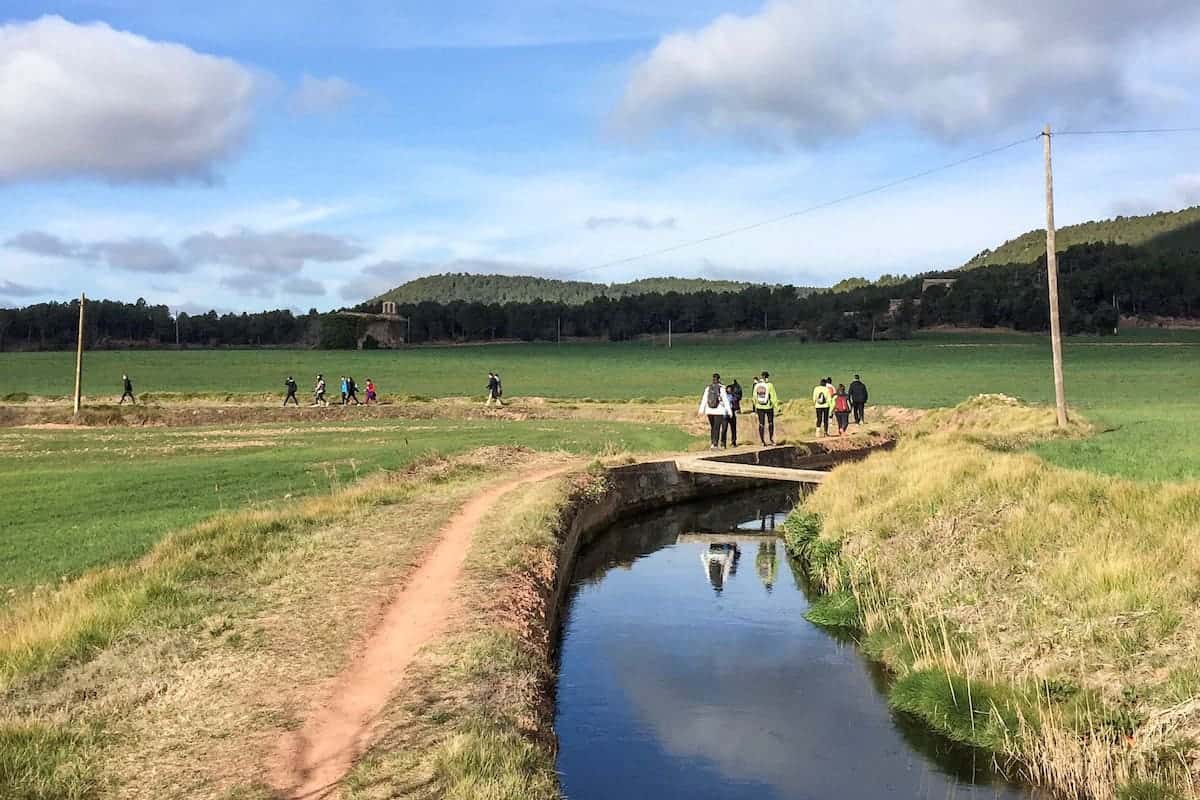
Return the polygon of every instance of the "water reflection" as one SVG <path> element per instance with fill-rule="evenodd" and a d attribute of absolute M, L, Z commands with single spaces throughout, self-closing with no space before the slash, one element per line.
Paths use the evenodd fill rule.
<path fill-rule="evenodd" d="M 988 771 L 892 716 L 882 695 L 884 676 L 860 657 L 853 642 L 837 640 L 801 619 L 807 603 L 802 577 L 778 562 L 788 563 L 775 539 L 739 534 L 679 539 L 681 534 L 728 533 L 751 521 L 764 525 L 789 507 L 795 498 L 776 492 L 672 510 L 620 527 L 582 556 L 563 634 L 557 716 L 563 789 L 570 800 L 598 798 L 862 798 L 1022 798 L 1029 794 L 1004 785 L 986 785 Z M 736 569 L 741 552 L 754 553 L 754 571 Z M 697 559 L 704 564 L 703 583 L 696 573 Z"/>

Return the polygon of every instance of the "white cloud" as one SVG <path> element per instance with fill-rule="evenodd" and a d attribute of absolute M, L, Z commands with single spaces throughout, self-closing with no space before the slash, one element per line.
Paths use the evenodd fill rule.
<path fill-rule="evenodd" d="M 666 217 L 656 220 L 640 215 L 632 216 L 593 216 L 588 218 L 584 226 L 590 230 L 596 230 L 625 227 L 648 231 L 666 229 L 676 229 L 677 221 L 675 217 Z"/>
<path fill-rule="evenodd" d="M 634 70 L 617 113 L 617 124 L 636 133 L 683 122 L 710 132 L 815 143 L 887 124 L 912 125 L 938 136 L 950 138 L 1037 120 L 1082 121 L 1136 107 L 1153 82 L 1136 70 L 1136 51 L 1149 38 L 1194 37 L 1200 6 L 1192 0 L 1063 0 L 1049 4 L 1023 0 L 848 0 L 838 4 L 774 0 L 752 16 L 722 16 L 701 30 L 668 35 Z M 1151 100 L 1157 108 L 1178 92 L 1162 85 Z"/>
<path fill-rule="evenodd" d="M 78 25 L 56 16 L 0 26 L 0 182 L 73 176 L 96 177 L 115 182 L 212 178 L 216 164 L 236 151 L 248 132 L 257 80 L 252 72 L 232 60 L 201 54 L 179 44 L 158 42 L 102 24 Z"/>
<path fill-rule="evenodd" d="M 208 232 L 189 237 L 181 243 L 182 250 L 194 261 L 232 266 L 246 271 L 276 274 L 293 274 L 299 272 L 307 262 L 329 263 L 350 261 L 364 254 L 367 250 L 347 239 L 320 233 L 294 232 L 258 233 L 249 230 L 244 230 L 228 235 L 219 235 Z"/>
<path fill-rule="evenodd" d="M 0 296 L 17 299 L 26 299 L 38 296 L 43 296 L 52 292 L 51 289 L 23 284 L 8 280 L 0 280 Z"/>
<path fill-rule="evenodd" d="M 282 283 L 280 288 L 284 293 L 288 294 L 304 296 L 322 296 L 326 294 L 326 290 L 325 285 L 321 282 L 300 277 L 296 277 L 288 280 Z"/>
<path fill-rule="evenodd" d="M 347 80 L 334 76 L 326 78 L 318 78 L 305 74 L 291 98 L 291 107 L 297 114 L 312 115 L 330 114 L 340 110 L 365 93 L 359 86 Z"/>

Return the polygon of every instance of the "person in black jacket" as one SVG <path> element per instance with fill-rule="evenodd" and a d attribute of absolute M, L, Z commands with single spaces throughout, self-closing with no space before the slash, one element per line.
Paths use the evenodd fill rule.
<path fill-rule="evenodd" d="M 865 417 L 865 406 L 869 398 L 867 387 L 862 381 L 859 374 L 855 374 L 854 379 L 849 387 L 848 392 L 855 423 L 860 425 L 863 424 Z"/>
<path fill-rule="evenodd" d="M 285 386 L 287 394 L 283 402 L 283 406 L 287 405 L 289 401 L 290 401 L 299 407 L 299 403 L 297 397 L 298 385 L 292 376 L 289 376 L 285 382 Z"/>
<path fill-rule="evenodd" d="M 136 406 L 136 399 L 133 390 L 133 386 L 131 380 L 127 374 L 122 377 L 123 383 L 123 392 L 118 405 L 123 405 L 127 397 Z"/>

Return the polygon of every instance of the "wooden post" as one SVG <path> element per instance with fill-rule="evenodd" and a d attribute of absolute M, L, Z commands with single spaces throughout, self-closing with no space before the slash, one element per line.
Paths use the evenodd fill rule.
<path fill-rule="evenodd" d="M 671 349 L 672 345 L 672 320 L 668 319 L 668 349 Z"/>
<path fill-rule="evenodd" d="M 82 383 L 81 384 L 85 326 L 85 311 L 86 295 L 81 293 L 79 309 L 77 352 L 73 409 L 73 414 L 77 416 L 80 412 Z"/>
<path fill-rule="evenodd" d="M 1052 169 L 1051 128 L 1048 123 L 1043 130 L 1045 166 L 1046 194 L 1046 208 L 1047 272 L 1053 368 L 1057 422 L 1060 428 L 1067 427 L 1068 421 L 1064 383 L 1058 281 L 1057 256 L 1056 252 Z"/>

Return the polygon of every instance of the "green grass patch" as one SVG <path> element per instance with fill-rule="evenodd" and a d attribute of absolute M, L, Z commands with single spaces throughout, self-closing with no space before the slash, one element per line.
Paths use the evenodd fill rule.
<path fill-rule="evenodd" d="M 81 736 L 45 724 L 8 722 L 0 724 L 0 796 L 8 800 L 87 800 L 98 795 L 99 785 L 85 752 L 85 747 Z"/>
<path fill-rule="evenodd" d="M 299 498 L 330 493 L 376 471 L 400 469 L 433 452 L 450 455 L 489 445 L 521 445 L 536 449 L 561 449 L 575 453 L 683 449 L 691 439 L 673 426 L 610 422 L 557 420 L 507 421 L 503 420 L 417 421 L 379 420 L 347 423 L 273 424 L 191 428 L 117 428 L 57 430 L 0 429 L 0 496 L 5 497 L 5 526 L 0 538 L 0 588 L 19 588 L 75 577 L 87 569 L 128 561 L 143 554 L 169 531 L 183 529 L 221 511 L 294 502 Z"/>
<path fill-rule="evenodd" d="M 925 669 L 909 673 L 895 681 L 889 693 L 889 703 L 897 710 L 917 717 L 943 736 L 959 743 L 997 753 L 1009 752 L 1011 739 L 1020 731 L 1020 715 L 1029 720 L 1031 706 L 1019 693 L 1010 688 L 953 675 L 937 669 Z"/>
<path fill-rule="evenodd" d="M 844 591 L 820 596 L 811 603 L 808 610 L 804 615 L 807 620 L 820 626 L 850 630 L 855 630 L 861 627 L 861 613 L 854 595 Z"/>

